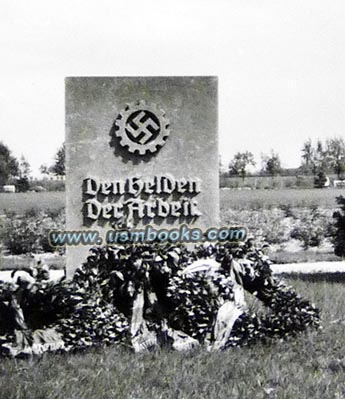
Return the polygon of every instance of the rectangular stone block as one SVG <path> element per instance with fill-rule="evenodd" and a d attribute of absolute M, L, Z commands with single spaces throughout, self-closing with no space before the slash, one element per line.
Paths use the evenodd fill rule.
<path fill-rule="evenodd" d="M 182 225 L 193 226 L 203 229 L 218 225 L 219 211 L 219 185 L 217 119 L 217 77 L 68 77 L 66 81 L 66 214 L 68 231 L 87 230 L 98 231 L 105 245 L 107 232 L 125 228 L 143 229 L 147 226 L 171 229 Z M 67 247 L 67 276 L 72 276 L 75 270 L 86 259 L 90 245 L 79 245 Z"/>

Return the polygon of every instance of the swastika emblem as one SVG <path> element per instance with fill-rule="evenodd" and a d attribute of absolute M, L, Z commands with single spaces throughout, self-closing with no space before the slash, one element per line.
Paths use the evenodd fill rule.
<path fill-rule="evenodd" d="M 148 104 L 142 101 L 135 104 L 128 104 L 126 108 L 119 114 L 115 122 L 116 129 L 116 136 L 120 138 L 120 144 L 128 149 L 129 152 L 143 155 L 148 152 L 154 153 L 161 147 L 164 145 L 166 140 L 169 135 L 169 123 L 165 116 L 165 112 L 156 105 L 154 104 Z"/>
<path fill-rule="evenodd" d="M 159 133 L 160 129 L 160 124 L 158 119 L 153 113 L 146 110 L 139 110 L 130 115 L 126 123 L 126 131 L 131 140 L 138 143 L 142 144 L 146 144 L 151 141 L 155 139 Z"/>

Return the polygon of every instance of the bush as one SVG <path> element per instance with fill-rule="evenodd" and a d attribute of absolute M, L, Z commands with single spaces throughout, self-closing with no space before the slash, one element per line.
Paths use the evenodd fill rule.
<path fill-rule="evenodd" d="M 19 179 L 18 178 L 17 185 L 17 191 L 20 192 L 25 192 L 29 190 L 30 186 L 30 185 L 29 181 L 27 177 L 23 177 Z"/>
<path fill-rule="evenodd" d="M 23 216 L 9 219 L 5 219 L 2 230 L 3 241 L 4 245 L 12 255 L 18 255 L 33 252 L 52 252 L 56 249 L 50 246 L 48 238 L 49 230 L 62 229 L 64 225 L 64 213 L 60 211 L 60 213 L 54 217 L 45 212 L 39 212 L 35 210 L 30 210 Z"/>
<path fill-rule="evenodd" d="M 321 188 L 325 187 L 325 184 L 327 180 L 327 177 L 325 172 L 321 170 L 321 172 L 320 170 L 316 176 L 315 175 L 314 182 L 314 186 L 317 188 Z"/>
<path fill-rule="evenodd" d="M 304 250 L 310 247 L 319 247 L 325 239 L 331 236 L 331 226 L 329 222 L 329 218 L 327 214 L 321 213 L 319 209 L 315 205 L 298 220 L 296 225 L 291 232 L 290 237 L 302 241 Z"/>
<path fill-rule="evenodd" d="M 311 185 L 306 176 L 302 176 L 298 175 L 297 177 L 296 175 L 296 179 L 295 183 L 296 187 L 301 188 L 309 188 L 313 186 Z"/>
<path fill-rule="evenodd" d="M 282 204 L 278 207 L 284 212 L 284 217 L 290 217 L 294 218 L 296 217 L 293 209 L 291 204 Z"/>
<path fill-rule="evenodd" d="M 36 180 L 30 184 L 32 184 L 31 190 L 38 186 L 43 188 L 45 192 L 46 191 L 50 192 L 61 191 L 65 191 L 65 181 L 54 181 L 46 180 L 42 179 L 44 180 Z"/>
<path fill-rule="evenodd" d="M 335 220 L 336 218 L 335 226 L 335 230 L 333 238 L 334 240 L 334 251 L 337 256 L 341 256 L 344 257 L 345 255 L 345 197 L 341 196 L 340 196 L 338 197 L 337 198 L 337 202 L 340 206 L 341 210 L 339 211 L 334 212 L 333 217 Z"/>

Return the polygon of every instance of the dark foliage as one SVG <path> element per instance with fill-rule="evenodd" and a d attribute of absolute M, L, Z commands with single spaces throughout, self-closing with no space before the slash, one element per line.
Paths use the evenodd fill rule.
<path fill-rule="evenodd" d="M 72 281 L 63 281 L 56 284 L 38 282 L 22 296 L 21 304 L 29 329 L 54 327 L 61 333 L 67 349 L 71 350 L 106 344 L 122 343 L 130 346 L 130 323 L 133 310 L 133 304 L 139 292 L 144 292 L 144 317 L 150 329 L 156 333 L 163 333 L 164 326 L 181 331 L 202 343 L 212 341 L 212 334 L 217 312 L 223 302 L 234 300 L 232 265 L 234 260 L 243 264 L 243 273 L 238 277 L 245 290 L 257 296 L 269 310 L 265 315 L 251 313 L 242 315 L 235 324 L 227 346 L 234 346 L 250 344 L 262 340 L 292 336 L 308 328 L 319 326 L 319 312 L 313 305 L 299 297 L 294 291 L 272 277 L 269 261 L 262 251 L 254 248 L 250 240 L 243 245 L 235 244 L 200 246 L 192 252 L 182 245 L 133 245 L 125 247 L 101 247 L 93 248 L 87 260 L 76 272 Z M 185 267 L 200 259 L 219 261 L 220 268 L 210 271 L 202 271 L 189 275 L 185 273 Z M 8 286 L 3 285 L 0 293 L 1 303 L 5 303 L 11 295 Z M 0 309 L 2 318 L 11 317 Z"/>
<path fill-rule="evenodd" d="M 344 257 L 345 255 L 345 197 L 341 196 L 337 197 L 337 202 L 340 206 L 340 211 L 338 211 L 334 212 L 333 217 L 335 220 L 335 227 L 336 229 L 334 235 L 334 243 L 335 253 L 337 256 L 341 256 Z"/>

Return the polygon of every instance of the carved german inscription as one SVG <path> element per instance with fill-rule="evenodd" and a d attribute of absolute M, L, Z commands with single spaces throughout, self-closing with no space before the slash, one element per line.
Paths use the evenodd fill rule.
<path fill-rule="evenodd" d="M 198 217 L 202 215 L 198 208 L 198 203 L 193 197 L 201 192 L 201 182 L 199 178 L 191 179 L 176 179 L 169 175 L 163 175 L 150 178 L 133 177 L 125 179 L 115 180 L 111 182 L 101 182 L 92 178 L 85 179 L 83 185 L 84 189 L 83 196 L 85 198 L 84 205 L 84 214 L 86 219 L 94 221 L 101 219 L 110 220 L 134 220 L 159 217 L 162 218 L 173 217 L 177 218 L 182 217 Z M 177 196 L 177 200 L 171 199 Z"/>

